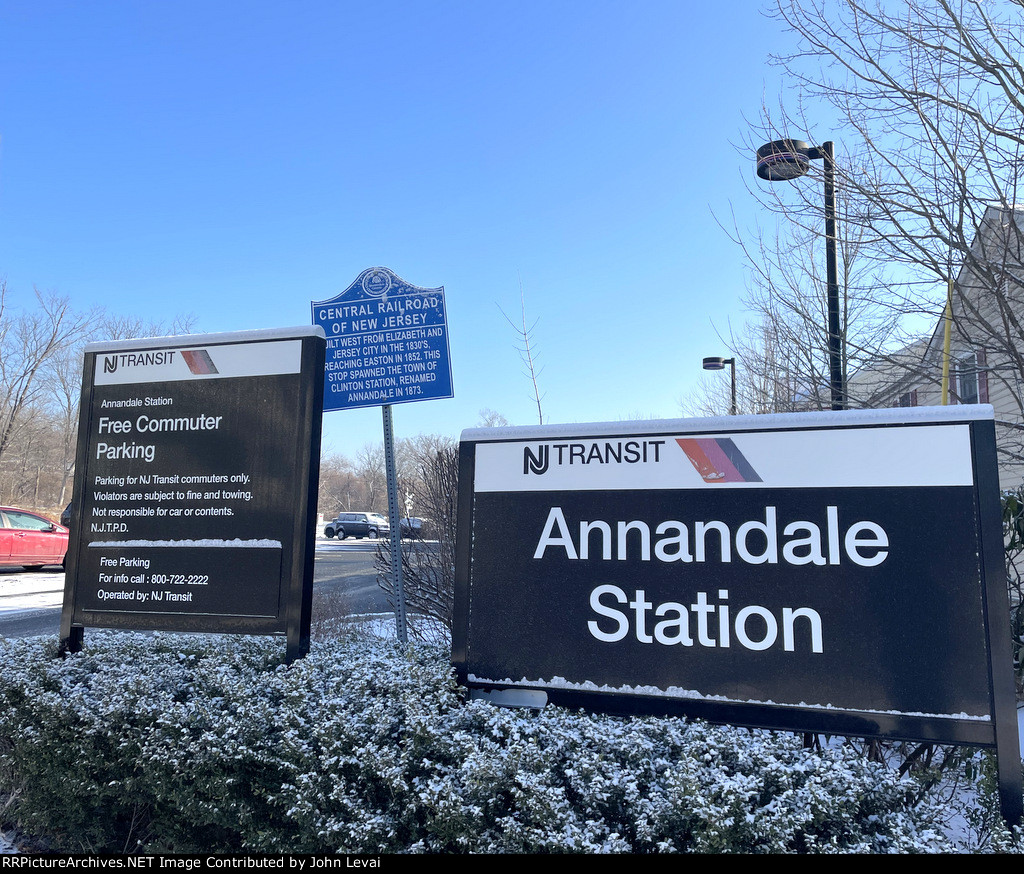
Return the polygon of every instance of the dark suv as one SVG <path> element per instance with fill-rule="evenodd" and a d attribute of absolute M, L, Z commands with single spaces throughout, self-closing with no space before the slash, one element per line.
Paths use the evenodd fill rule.
<path fill-rule="evenodd" d="M 349 536 L 360 538 L 368 537 L 373 538 L 390 536 L 390 526 L 388 520 L 380 514 L 369 512 L 340 513 L 332 522 L 327 524 L 325 528 L 325 534 L 327 538 L 333 538 L 344 539 Z"/>

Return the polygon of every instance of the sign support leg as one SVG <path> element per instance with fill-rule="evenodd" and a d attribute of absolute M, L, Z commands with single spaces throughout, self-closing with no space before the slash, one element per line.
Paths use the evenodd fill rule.
<path fill-rule="evenodd" d="M 82 652 L 84 644 L 84 628 L 77 627 L 61 633 L 59 647 L 61 654 Z"/>

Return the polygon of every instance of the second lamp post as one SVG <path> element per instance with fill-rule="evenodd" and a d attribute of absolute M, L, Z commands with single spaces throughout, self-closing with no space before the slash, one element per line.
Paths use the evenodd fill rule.
<path fill-rule="evenodd" d="M 731 369 L 731 398 L 730 415 L 737 415 L 735 358 L 713 357 L 705 357 L 703 360 L 703 369 L 708 370 L 722 370 L 728 365 Z"/>

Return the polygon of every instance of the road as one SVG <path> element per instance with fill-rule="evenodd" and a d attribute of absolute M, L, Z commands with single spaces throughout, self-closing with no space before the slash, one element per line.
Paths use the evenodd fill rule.
<path fill-rule="evenodd" d="M 22 572 L 11 569 L 0 569 L 0 637 L 15 638 L 43 635 L 58 635 L 65 576 L 57 569 L 35 573 Z M 318 541 L 314 571 L 314 595 L 335 593 L 343 597 L 346 609 L 352 613 L 388 613 L 392 609 L 377 584 L 373 561 L 377 541 L 359 540 L 345 543 Z"/>

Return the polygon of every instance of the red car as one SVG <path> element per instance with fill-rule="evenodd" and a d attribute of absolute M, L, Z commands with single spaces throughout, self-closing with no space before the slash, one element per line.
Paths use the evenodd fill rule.
<path fill-rule="evenodd" d="M 22 566 L 30 570 L 37 570 L 48 565 L 63 565 L 68 544 L 68 529 L 37 514 L 16 508 L 0 507 L 0 567 Z"/>

